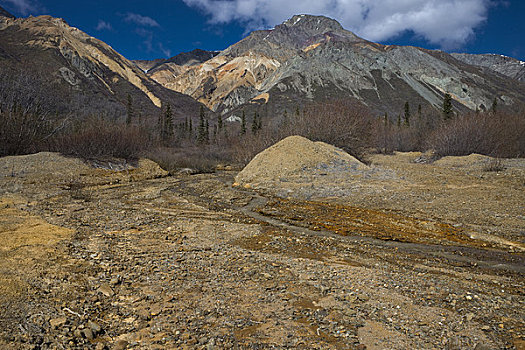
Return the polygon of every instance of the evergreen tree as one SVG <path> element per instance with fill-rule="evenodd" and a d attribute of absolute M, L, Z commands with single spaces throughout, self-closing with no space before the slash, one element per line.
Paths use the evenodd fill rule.
<path fill-rule="evenodd" d="M 410 126 L 410 109 L 409 102 L 407 101 L 405 102 L 404 111 L 404 122 L 406 126 Z"/>
<path fill-rule="evenodd" d="M 209 144 L 209 123 L 207 119 L 205 122 L 205 138 L 204 140 L 206 144 Z"/>
<path fill-rule="evenodd" d="M 254 114 L 251 128 L 252 132 L 252 134 L 256 134 L 258 130 L 258 116 L 257 112 L 254 112 Z"/>
<path fill-rule="evenodd" d="M 417 110 L 418 116 L 418 120 L 421 121 L 422 117 L 422 107 L 420 103 L 418 106 L 418 112 Z"/>
<path fill-rule="evenodd" d="M 296 115 L 298 118 L 300 115 L 300 110 L 298 106 L 296 106 L 295 116 Z"/>
<path fill-rule="evenodd" d="M 165 124 L 164 119 L 164 114 L 161 112 L 158 117 L 157 124 L 157 126 L 159 134 L 160 139 L 163 140 L 164 138 L 164 128 Z"/>
<path fill-rule="evenodd" d="M 168 104 L 165 112 L 164 125 L 164 135 L 163 139 L 164 141 L 168 141 L 172 139 L 174 134 L 174 129 L 173 118 L 170 104 Z"/>
<path fill-rule="evenodd" d="M 387 143 L 389 127 L 390 125 L 387 112 L 386 111 L 383 118 L 384 119 L 383 121 L 384 125 L 382 133 L 383 137 L 383 153 L 387 154 L 387 147 L 388 141 Z"/>
<path fill-rule="evenodd" d="M 244 110 L 242 111 L 241 122 L 241 133 L 243 136 L 246 132 L 246 119 Z"/>
<path fill-rule="evenodd" d="M 127 113 L 126 124 L 129 125 L 132 123 L 133 113 L 134 113 L 133 108 L 133 102 L 132 98 L 130 94 L 128 94 L 127 97 Z"/>
<path fill-rule="evenodd" d="M 443 109 L 442 111 L 444 119 L 447 120 L 451 119 L 453 116 L 452 96 L 448 93 L 446 93 L 444 97 L 443 104 Z"/>
<path fill-rule="evenodd" d="M 262 119 L 260 115 L 258 113 L 257 115 L 257 122 L 258 120 L 257 126 L 257 130 L 261 130 L 262 128 Z"/>
<path fill-rule="evenodd" d="M 492 104 L 491 108 L 491 112 L 494 114 L 496 113 L 497 109 L 498 101 L 497 103 L 497 98 L 495 97 Z"/>
<path fill-rule="evenodd" d="M 400 128 L 401 126 L 401 115 L 399 112 L 397 120 L 397 127 Z"/>
<path fill-rule="evenodd" d="M 218 130 L 222 130 L 223 126 L 223 123 L 222 116 L 219 114 L 217 121 L 217 126 Z"/>
<path fill-rule="evenodd" d="M 198 130 L 197 135 L 197 140 L 199 144 L 201 144 L 205 142 L 206 138 L 206 124 L 203 106 L 201 105 L 200 111 L 199 122 Z"/>

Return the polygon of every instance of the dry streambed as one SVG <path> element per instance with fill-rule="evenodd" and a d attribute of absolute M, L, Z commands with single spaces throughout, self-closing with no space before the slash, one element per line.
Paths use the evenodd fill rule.
<path fill-rule="evenodd" d="M 38 177 L 4 175 L 1 179 L 0 232 L 2 239 L 0 277 L 3 281 L 0 314 L 0 346 L 7 349 L 44 348 L 122 348 L 188 348 L 219 349 L 223 348 L 386 349 L 475 349 L 522 348 L 525 334 L 523 255 L 516 247 L 470 237 L 456 219 L 433 203 L 427 212 L 412 209 L 420 205 L 403 188 L 390 194 L 406 201 L 403 210 L 392 211 L 386 202 L 363 205 L 375 192 L 366 191 L 347 199 L 305 200 L 297 197 L 285 199 L 232 186 L 234 173 L 225 173 L 152 179 L 162 174 L 152 168 L 146 172 L 131 170 L 117 173 L 83 169 L 80 175 L 35 182 Z M 421 166 L 443 181 L 445 173 L 431 165 L 406 163 L 400 156 L 380 160 L 387 171 L 404 172 L 405 184 L 427 181 L 438 202 L 443 194 L 416 166 Z M 523 227 L 516 219 L 502 218 L 501 224 L 516 231 L 504 239 L 521 244 L 515 237 Z M 469 217 L 468 229 L 486 230 L 488 224 L 481 218 Z M 512 169 L 502 175 L 501 185 L 518 183 Z M 452 169 L 448 185 L 460 186 L 461 170 Z M 456 193 L 460 200 L 476 194 L 458 188 Z M 516 210 L 511 200 L 507 210 L 497 206 L 498 214 Z"/>

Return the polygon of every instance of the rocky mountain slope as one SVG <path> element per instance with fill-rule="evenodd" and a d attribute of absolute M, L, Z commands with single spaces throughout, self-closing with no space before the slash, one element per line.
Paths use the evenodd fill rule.
<path fill-rule="evenodd" d="M 199 65 L 192 66 L 184 72 L 177 72 L 168 79 L 159 78 L 158 71 L 150 75 L 167 88 L 192 96 L 213 110 L 228 114 L 237 109 L 264 104 L 271 110 L 281 111 L 285 108 L 292 109 L 314 99 L 353 97 L 363 102 L 377 113 L 401 111 L 406 100 L 414 106 L 418 105 L 439 107 L 446 92 L 452 94 L 455 108 L 459 110 L 487 109 L 497 97 L 500 106 L 525 102 L 525 84 L 518 83 L 492 71 L 469 64 L 444 52 L 411 47 L 383 45 L 367 41 L 344 29 L 337 21 L 321 16 L 297 15 L 270 30 L 256 31 L 211 59 Z"/>
<path fill-rule="evenodd" d="M 476 54 L 454 53 L 451 55 L 457 59 L 468 64 L 476 66 L 489 68 L 491 70 L 514 79 L 525 82 L 525 62 L 507 56 L 494 54 Z"/>
<path fill-rule="evenodd" d="M 204 62 L 216 56 L 221 51 L 208 51 L 199 49 L 195 49 L 189 52 L 183 52 L 172 57 L 168 59 L 142 60 L 134 60 L 133 62 L 142 70 L 146 73 L 154 69 L 158 69 L 165 64 L 174 64 L 180 66 L 187 66 L 196 65 Z"/>
<path fill-rule="evenodd" d="M 147 76 L 134 64 L 115 51 L 108 45 L 67 24 L 64 20 L 47 16 L 42 16 L 16 19 L 3 16 L 0 20 L 0 71 L 3 77 L 14 77 L 16 81 L 16 75 L 31 76 L 43 87 L 41 93 L 52 95 L 56 101 L 56 106 L 46 106 L 51 108 L 80 111 L 87 114 L 100 112 L 120 114 L 124 113 L 128 94 L 133 98 L 134 109 L 146 115 L 154 115 L 163 103 L 170 103 L 175 114 L 180 116 L 197 115 L 200 105 L 190 97 L 171 90 L 166 89 Z"/>
<path fill-rule="evenodd" d="M 184 52 L 165 60 L 139 61 L 135 61 L 133 62 L 153 79 L 162 85 L 166 86 L 172 83 L 176 77 L 182 74 L 192 67 L 200 64 L 214 57 L 221 52 L 217 51 L 209 51 L 198 49 L 188 52 Z"/>

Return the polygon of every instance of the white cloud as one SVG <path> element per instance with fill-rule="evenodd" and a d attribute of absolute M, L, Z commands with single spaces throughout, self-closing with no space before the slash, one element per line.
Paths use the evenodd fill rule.
<path fill-rule="evenodd" d="M 19 12 L 24 16 L 36 11 L 40 8 L 36 4 L 29 0 L 3 0 L 8 3 L 9 3 Z"/>
<path fill-rule="evenodd" d="M 110 23 L 103 20 L 99 20 L 97 25 L 95 29 L 98 31 L 107 30 L 111 30 L 113 29 Z"/>
<path fill-rule="evenodd" d="M 172 54 L 171 50 L 167 48 L 161 43 L 159 43 L 158 46 L 160 51 L 168 58 L 172 56 Z"/>
<path fill-rule="evenodd" d="M 160 27 L 159 23 L 157 21 L 150 17 L 128 12 L 128 13 L 125 14 L 124 19 L 127 22 L 129 22 L 137 24 L 143 26 L 156 27 Z"/>
<path fill-rule="evenodd" d="M 429 42 L 445 48 L 459 47 L 474 35 L 474 29 L 486 20 L 488 9 L 494 0 L 289 0 L 285 1 L 279 0 L 182 0 L 189 6 L 199 9 L 210 18 L 210 23 L 219 24 L 237 21 L 241 23 L 249 30 L 273 26 L 280 23 L 296 14 L 303 14 L 324 15 L 338 20 L 344 27 L 369 40 L 376 41 L 383 41 L 402 34 L 407 31 L 411 31 Z"/>

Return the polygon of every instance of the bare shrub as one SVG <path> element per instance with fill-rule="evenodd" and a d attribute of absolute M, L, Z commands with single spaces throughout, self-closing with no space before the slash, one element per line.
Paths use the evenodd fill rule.
<path fill-rule="evenodd" d="M 432 133 L 434 129 L 439 126 L 441 117 L 436 111 L 430 110 L 426 110 L 424 114 L 411 118 L 409 125 L 404 122 L 398 124 L 381 117 L 374 134 L 376 140 L 374 140 L 377 151 L 381 153 L 392 153 L 394 150 L 403 152 L 416 151 L 426 151 L 428 135 Z"/>
<path fill-rule="evenodd" d="M 183 169 L 191 169 L 192 172 L 199 173 L 204 173 L 213 172 L 219 164 L 231 160 L 230 151 L 226 149 L 221 149 L 213 145 L 203 147 L 192 146 L 181 148 L 158 147 L 147 152 L 146 156 L 172 175 Z"/>
<path fill-rule="evenodd" d="M 288 136 L 278 130 L 263 129 L 255 135 L 249 134 L 229 139 L 229 147 L 231 150 L 231 160 L 238 164 L 244 165 L 250 162 L 254 156 L 287 136 Z"/>
<path fill-rule="evenodd" d="M 0 65 L 0 156 L 24 154 L 35 152 L 45 149 L 45 141 L 52 135 L 53 127 L 53 121 L 49 112 L 43 108 L 57 99 L 52 97 L 51 93 L 44 94 L 45 89 L 34 76 L 26 72 L 11 70 Z"/>
<path fill-rule="evenodd" d="M 74 125 L 57 138 L 53 146 L 53 150 L 65 154 L 87 159 L 91 158 L 114 157 L 128 159 L 135 159 L 143 152 L 149 148 L 150 142 L 147 134 L 140 128 L 107 121 L 103 119 L 90 118 Z"/>
<path fill-rule="evenodd" d="M 396 148 L 395 145 L 395 139 L 396 135 L 395 130 L 387 119 L 386 123 L 384 119 L 376 123 L 376 127 L 373 134 L 373 142 L 375 146 L 376 152 L 384 154 L 392 154 Z"/>
<path fill-rule="evenodd" d="M 360 103 L 350 100 L 334 100 L 324 102 L 312 103 L 303 110 L 288 115 L 284 118 L 279 119 L 275 118 L 272 124 L 263 126 L 255 135 L 250 132 L 226 139 L 225 146 L 231 149 L 232 160 L 237 163 L 246 164 L 258 153 L 281 140 L 292 135 L 299 135 L 314 141 L 322 141 L 343 149 L 357 158 L 363 161 L 364 154 L 374 143 L 374 126 L 376 122 L 370 115 L 369 111 Z"/>
<path fill-rule="evenodd" d="M 39 151 L 43 149 L 43 145 L 51 132 L 51 127 L 44 113 L 37 111 L 26 110 L 21 107 L 16 107 L 12 110 L 4 111 L 0 111 L 0 156 L 25 154 Z"/>
<path fill-rule="evenodd" d="M 506 169 L 504 165 L 503 160 L 500 158 L 493 158 L 483 167 L 483 171 L 490 172 L 500 172 L 505 170 Z"/>
<path fill-rule="evenodd" d="M 285 136 L 296 134 L 303 136 L 313 141 L 322 141 L 340 148 L 359 159 L 362 159 L 367 149 L 373 145 L 374 122 L 378 122 L 372 118 L 370 113 L 366 107 L 358 102 L 353 100 L 335 100 L 321 103 L 316 103 L 306 107 L 304 112 L 290 117 L 290 122 L 282 128 Z"/>
<path fill-rule="evenodd" d="M 470 114 L 444 123 L 431 134 L 429 140 L 429 147 L 433 149 L 441 156 L 459 156 L 477 153 L 497 157 L 521 157 L 525 156 L 525 141 L 523 141 L 523 135 L 525 135 L 525 116 L 517 114 L 495 113 L 485 113 L 481 114 Z"/>

